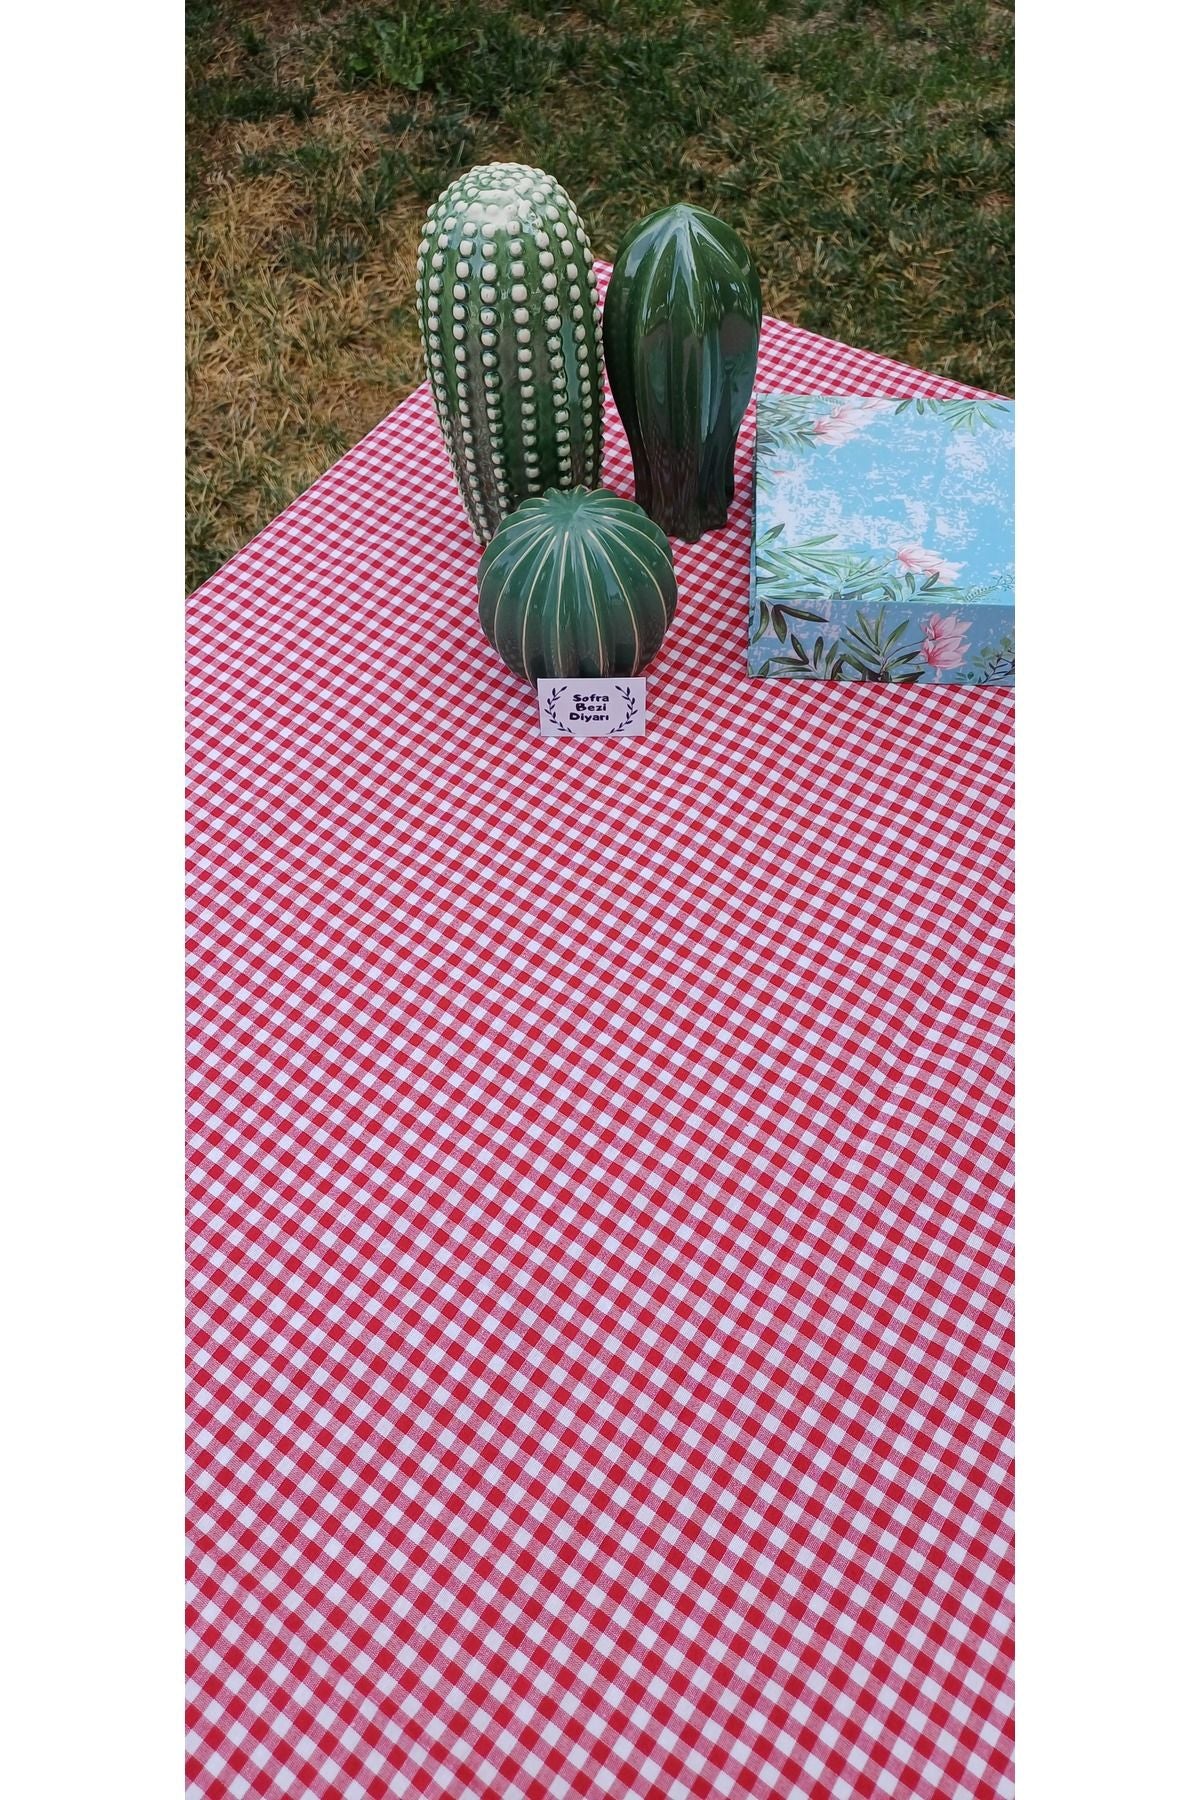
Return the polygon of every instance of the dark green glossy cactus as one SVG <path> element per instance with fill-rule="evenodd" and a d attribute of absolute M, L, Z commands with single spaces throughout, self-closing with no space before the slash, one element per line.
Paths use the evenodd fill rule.
<path fill-rule="evenodd" d="M 747 251 L 735 233 L 712 215 L 684 203 L 658 211 L 627 232 L 619 247 L 604 306 L 603 340 L 610 387 L 631 446 L 638 502 L 665 531 L 688 542 L 726 523 L 734 488 L 734 455 L 738 432 L 753 390 L 762 314 L 760 285 Z"/>
<path fill-rule="evenodd" d="M 543 677 L 634 675 L 658 652 L 675 612 L 677 593 L 671 550 L 665 535 L 635 503 L 602 489 L 589 492 L 581 487 L 571 492 L 554 492 L 526 500 L 499 528 L 481 559 L 478 581 L 480 619 L 489 641 L 512 671 L 532 683 Z"/>
<path fill-rule="evenodd" d="M 589 238 L 567 193 L 545 172 L 517 164 L 499 163 L 475 167 L 453 182 L 430 208 L 418 257 L 417 298 L 423 346 L 435 408 L 465 506 L 478 541 L 486 544 L 506 515 L 532 494 L 599 480 L 602 451 L 602 363 L 599 335 L 600 314 Z"/>

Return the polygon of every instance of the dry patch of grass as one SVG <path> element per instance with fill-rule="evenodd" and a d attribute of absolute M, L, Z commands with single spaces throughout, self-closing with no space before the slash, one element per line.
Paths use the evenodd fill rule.
<path fill-rule="evenodd" d="M 276 196 L 282 211 L 291 203 L 286 181 L 273 181 L 257 187 L 250 200 L 235 186 L 217 196 L 197 233 L 193 252 L 202 299 L 192 307 L 187 334 L 189 459 L 194 485 L 187 532 L 195 569 L 218 565 L 360 437 L 422 378 L 403 308 L 389 306 L 388 297 L 415 251 L 419 227 L 410 220 L 335 284 L 300 274 L 284 281 L 272 265 L 270 247 L 278 228 L 266 208 Z"/>
<path fill-rule="evenodd" d="M 598 253 L 611 256 L 625 227 L 657 206 L 681 197 L 719 213 L 744 236 L 759 265 L 768 309 L 816 329 L 991 388 L 1011 391 L 1011 11 L 999 0 L 722 0 L 425 0 L 416 5 L 279 0 L 248 12 L 233 0 L 192 0 L 188 7 L 188 585 L 204 579 L 405 395 L 422 377 L 412 286 L 416 243 L 426 207 L 451 178 L 473 163 L 504 156 L 550 168 L 584 211 Z"/>
<path fill-rule="evenodd" d="M 332 66 L 328 47 L 314 58 L 311 37 L 295 30 L 294 9 L 278 6 L 234 32 L 225 21 L 213 22 L 191 155 L 186 346 L 188 445 L 188 585 L 205 578 L 366 432 L 422 378 L 410 289 L 422 208 L 396 206 L 387 156 L 387 104 L 347 93 Z M 247 52 L 243 32 L 265 45 L 272 24 L 278 34 L 276 56 L 261 70 L 262 51 Z M 209 116 L 214 91 L 227 113 L 252 112 L 258 117 Z M 290 107 L 286 95 L 308 95 L 304 107 Z"/>
<path fill-rule="evenodd" d="M 188 545 L 191 578 L 197 579 L 224 560 L 372 426 L 422 378 L 408 291 L 421 221 L 413 212 L 390 219 L 350 265 L 331 274 L 321 267 L 321 229 L 302 175 L 283 172 L 216 185 L 193 229 L 190 250 L 187 362 L 189 494 Z M 342 166 L 334 192 L 354 186 L 355 154 L 338 144 L 330 147 Z"/>

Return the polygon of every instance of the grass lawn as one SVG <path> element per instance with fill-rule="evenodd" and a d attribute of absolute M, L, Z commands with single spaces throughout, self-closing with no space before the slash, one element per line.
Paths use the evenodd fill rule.
<path fill-rule="evenodd" d="M 406 8 L 325 0 L 190 0 L 187 7 L 188 229 L 188 587 L 203 580 L 419 382 L 423 375 L 413 297 L 415 251 L 426 208 L 453 176 L 478 161 L 516 159 L 550 170 L 580 207 L 597 254 L 610 258 L 625 228 L 656 207 L 682 197 L 716 212 L 741 234 L 760 268 L 767 310 L 832 336 L 995 390 L 1012 392 L 1012 0 L 541 0 L 432 0 Z"/>

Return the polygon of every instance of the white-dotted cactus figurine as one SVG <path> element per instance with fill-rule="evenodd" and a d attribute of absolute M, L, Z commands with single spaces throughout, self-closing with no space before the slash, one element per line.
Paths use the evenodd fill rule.
<path fill-rule="evenodd" d="M 595 487 L 599 479 L 602 453 L 602 371 L 600 317 L 589 238 L 570 199 L 558 183 L 540 170 L 517 164 L 497 163 L 474 168 L 453 182 L 430 209 L 418 255 L 417 294 L 423 345 L 436 412 L 476 539 L 486 544 L 505 517 L 525 499 L 553 488 Z"/>

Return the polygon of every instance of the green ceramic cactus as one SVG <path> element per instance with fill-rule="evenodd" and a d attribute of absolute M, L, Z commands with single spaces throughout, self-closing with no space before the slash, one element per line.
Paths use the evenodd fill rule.
<path fill-rule="evenodd" d="M 658 211 L 627 232 L 619 247 L 605 301 L 602 332 L 609 383 L 632 449 L 637 501 L 666 532 L 689 542 L 726 523 L 734 488 L 734 456 L 739 428 L 753 391 L 762 314 L 760 283 L 747 251 L 735 233 L 714 216 L 684 203 Z"/>
<path fill-rule="evenodd" d="M 635 675 L 653 659 L 675 614 L 677 591 L 671 549 L 664 534 L 635 503 L 602 489 L 589 492 L 582 487 L 528 499 L 502 523 L 480 561 L 478 611 L 486 636 L 510 669 L 524 678 Z"/>
<path fill-rule="evenodd" d="M 418 255 L 417 297 L 423 345 L 434 404 L 455 475 L 478 542 L 488 542 L 504 517 L 528 497 L 550 489 L 598 481 L 602 454 L 602 367 L 599 308 L 589 239 L 572 202 L 556 181 L 539 170 L 508 162 L 475 167 L 452 183 L 430 209 Z"/>

